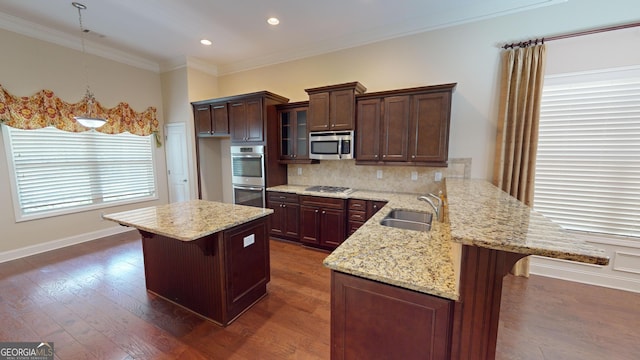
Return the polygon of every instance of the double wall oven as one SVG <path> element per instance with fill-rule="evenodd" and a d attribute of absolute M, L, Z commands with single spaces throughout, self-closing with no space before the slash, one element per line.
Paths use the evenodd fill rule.
<path fill-rule="evenodd" d="M 265 161 L 264 146 L 260 145 L 251 145 L 247 146 L 231 146 L 230 152 L 231 158 L 233 197 L 233 203 L 236 204 L 260 207 L 265 207 Z"/>

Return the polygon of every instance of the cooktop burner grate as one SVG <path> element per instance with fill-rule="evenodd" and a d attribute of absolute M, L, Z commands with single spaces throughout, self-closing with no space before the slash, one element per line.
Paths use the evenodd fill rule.
<path fill-rule="evenodd" d="M 353 189 L 348 187 L 326 186 L 312 186 L 305 189 L 307 191 L 319 192 L 330 193 L 339 193 L 348 194 L 354 191 Z"/>

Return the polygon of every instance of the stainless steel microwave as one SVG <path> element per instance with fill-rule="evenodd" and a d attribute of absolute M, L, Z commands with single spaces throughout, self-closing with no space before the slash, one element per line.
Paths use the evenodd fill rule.
<path fill-rule="evenodd" d="M 310 132 L 309 137 L 309 155 L 310 159 L 327 160 L 353 159 L 354 153 L 354 131 L 326 131 L 324 132 Z"/>

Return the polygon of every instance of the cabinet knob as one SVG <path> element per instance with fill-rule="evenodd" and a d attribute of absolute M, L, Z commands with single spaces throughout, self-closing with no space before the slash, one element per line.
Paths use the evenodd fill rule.
<path fill-rule="evenodd" d="M 377 153 L 376 155 L 374 155 L 375 158 L 379 158 L 378 157 Z"/>
<path fill-rule="evenodd" d="M 320 211 L 316 209 L 315 212 L 316 213 L 318 213 Z"/>
<path fill-rule="evenodd" d="M 412 154 L 412 158 L 415 158 L 417 156 L 413 155 Z"/>
<path fill-rule="evenodd" d="M 384 153 L 383 158 L 386 158 L 386 154 L 385 155 Z"/>
<path fill-rule="evenodd" d="M 377 209 L 377 205 L 373 205 L 373 208 L 376 209 Z"/>
<path fill-rule="evenodd" d="M 285 208 L 286 208 L 286 204 L 282 204 L 282 207 Z"/>

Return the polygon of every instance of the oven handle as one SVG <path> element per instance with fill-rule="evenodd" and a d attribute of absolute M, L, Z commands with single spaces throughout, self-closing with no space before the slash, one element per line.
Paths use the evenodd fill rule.
<path fill-rule="evenodd" d="M 261 191 L 264 189 L 261 187 L 248 186 L 242 185 L 235 185 L 234 183 L 233 187 L 235 188 L 248 190 L 257 191 Z"/>
<path fill-rule="evenodd" d="M 260 154 L 255 155 L 245 154 L 231 154 L 231 157 L 234 158 L 261 158 L 264 156 Z"/>

